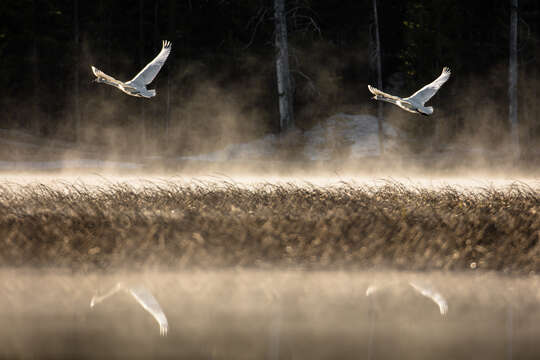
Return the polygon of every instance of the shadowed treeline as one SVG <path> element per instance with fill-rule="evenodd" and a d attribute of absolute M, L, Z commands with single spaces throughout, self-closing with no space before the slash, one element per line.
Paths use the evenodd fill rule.
<path fill-rule="evenodd" d="M 100 146 L 104 152 L 126 154 L 135 149 L 150 154 L 166 151 L 170 154 L 187 154 L 221 147 L 277 130 L 277 98 L 273 43 L 274 21 L 271 1 L 201 1 L 147 0 L 82 2 L 77 0 L 61 1 L 23 0 L 0 4 L 0 91 L 0 104 L 4 110 L 1 128 L 21 129 L 41 137 L 74 140 Z M 379 1 L 379 18 L 384 89 L 406 95 L 434 78 L 445 65 L 452 68 L 453 77 L 434 101 L 437 112 L 432 121 L 404 115 L 396 109 L 386 108 L 385 118 L 419 140 L 412 150 L 422 151 L 435 139 L 438 147 L 462 141 L 496 147 L 507 140 L 507 73 L 509 30 L 509 1 L 423 1 Z M 290 60 L 293 79 L 296 125 L 303 130 L 336 112 L 376 112 L 365 86 L 376 79 L 373 63 L 373 27 L 371 1 L 347 0 L 336 3 L 316 0 L 292 0 L 286 2 L 288 19 Z M 525 151 L 535 152 L 536 139 L 540 133 L 537 102 L 539 83 L 538 71 L 540 6 L 536 0 L 521 0 L 519 4 L 519 119 Z M 153 85 L 159 95 L 150 101 L 126 96 L 112 88 L 91 83 L 90 64 L 122 80 L 129 79 L 158 52 L 162 38 L 173 42 L 172 54 Z"/>

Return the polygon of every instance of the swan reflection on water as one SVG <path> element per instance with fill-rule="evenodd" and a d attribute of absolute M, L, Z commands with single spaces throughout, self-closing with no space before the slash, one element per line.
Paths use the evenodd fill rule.
<path fill-rule="evenodd" d="M 142 286 L 127 286 L 123 283 L 119 282 L 111 289 L 103 295 L 97 295 L 93 296 L 90 303 L 90 307 L 92 308 L 97 304 L 101 302 L 120 291 L 124 291 L 132 295 L 139 304 L 147 311 L 151 314 L 158 323 L 160 328 L 160 336 L 166 336 L 168 331 L 168 322 L 164 313 L 159 304 L 149 290 Z"/>

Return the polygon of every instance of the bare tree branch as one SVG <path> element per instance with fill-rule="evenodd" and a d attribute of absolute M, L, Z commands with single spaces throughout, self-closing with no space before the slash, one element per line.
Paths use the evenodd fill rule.
<path fill-rule="evenodd" d="M 260 14 L 256 23 L 249 42 L 248 43 L 243 49 L 245 50 L 251 46 L 255 38 L 258 29 L 260 25 L 264 20 L 268 10 L 263 8 L 257 13 L 261 13 Z M 246 27 L 249 27 L 249 25 L 253 20 L 255 17 L 251 19 Z"/>

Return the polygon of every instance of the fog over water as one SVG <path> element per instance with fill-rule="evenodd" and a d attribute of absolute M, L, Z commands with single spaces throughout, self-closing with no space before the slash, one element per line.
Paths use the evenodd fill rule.
<path fill-rule="evenodd" d="M 540 277 L 512 278 L 490 273 L 468 273 L 350 272 L 333 271 L 325 272 L 232 270 L 228 271 L 156 272 L 73 275 L 66 271 L 12 269 L 0 271 L 0 281 L 3 285 L 0 301 L 0 357 L 8 358 L 133 358 L 236 359 L 274 358 L 287 359 L 354 359 L 370 357 L 374 359 L 469 359 L 537 359 L 540 354 L 538 339 L 540 319 Z M 90 310 L 90 299 L 97 291 L 104 292 L 120 280 L 128 284 L 146 286 L 160 303 L 169 321 L 168 337 L 160 337 L 157 323 L 128 295 L 120 293 Z M 411 281 L 436 289 L 448 302 L 448 313 L 443 316 L 434 302 L 418 294 L 407 283 Z M 384 286 L 382 290 L 366 298 L 366 289 L 371 285 Z"/>

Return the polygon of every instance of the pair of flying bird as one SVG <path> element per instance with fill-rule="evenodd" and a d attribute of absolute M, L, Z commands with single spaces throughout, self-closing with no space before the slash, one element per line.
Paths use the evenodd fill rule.
<path fill-rule="evenodd" d="M 120 81 L 108 75 L 93 66 L 91 67 L 93 72 L 96 77 L 95 81 L 99 83 L 104 83 L 116 87 L 127 94 L 132 96 L 150 98 L 156 96 L 156 90 L 152 89 L 148 90 L 146 86 L 154 80 L 167 59 L 171 51 L 171 42 L 164 40 L 162 43 L 162 48 L 159 54 L 149 63 L 132 79 L 126 82 Z M 440 88 L 449 78 L 451 73 L 449 68 L 445 67 L 439 77 L 431 83 L 425 86 L 407 98 L 402 98 L 388 94 L 369 85 L 368 86 L 369 91 L 374 95 L 373 99 L 391 103 L 409 112 L 425 115 L 431 115 L 433 112 L 433 107 L 429 106 L 424 106 L 426 102 L 431 99 Z"/>

